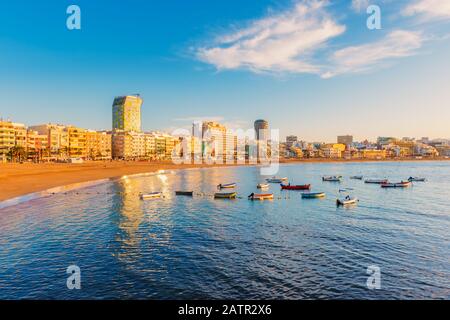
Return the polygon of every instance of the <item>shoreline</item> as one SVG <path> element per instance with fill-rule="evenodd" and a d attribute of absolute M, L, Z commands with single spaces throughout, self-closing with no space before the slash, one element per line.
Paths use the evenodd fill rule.
<path fill-rule="evenodd" d="M 38 164 L 30 163 L 25 163 L 21 164 L 15 163 L 0 164 L 0 182 L 3 186 L 0 190 L 0 202 L 12 201 L 18 198 L 32 196 L 33 194 L 44 193 L 52 189 L 63 188 L 72 185 L 94 183 L 101 180 L 114 180 L 126 175 L 150 174 L 155 173 L 160 170 L 175 170 L 226 167 L 249 166 L 254 166 L 260 164 L 174 164 L 170 161 L 160 162 L 138 162 L 116 161 L 108 162 L 96 161 L 79 164 L 55 163 L 42 163 Z M 381 160 L 363 159 L 346 160 L 342 159 L 295 159 L 291 160 L 280 160 L 279 165 L 309 163 L 358 163 L 367 162 L 371 163 L 380 162 L 422 162 L 449 161 L 450 159 L 385 159 Z"/>

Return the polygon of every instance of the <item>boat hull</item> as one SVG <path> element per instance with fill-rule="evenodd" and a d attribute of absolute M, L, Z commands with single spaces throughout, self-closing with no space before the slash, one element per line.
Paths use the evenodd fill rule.
<path fill-rule="evenodd" d="M 326 194 L 324 193 L 303 193 L 302 196 L 303 199 L 309 199 L 322 198 L 326 196 Z"/>
<path fill-rule="evenodd" d="M 249 200 L 272 200 L 274 197 L 274 195 L 272 194 L 253 194 L 249 196 Z"/>
<path fill-rule="evenodd" d="M 236 183 L 232 183 L 228 184 L 219 184 L 218 187 L 220 189 L 229 189 L 234 188 L 236 187 Z"/>
<path fill-rule="evenodd" d="M 356 204 L 358 201 L 359 200 L 355 198 L 353 199 L 347 199 L 349 200 L 343 199 L 337 199 L 336 203 L 337 203 L 338 206 L 343 206 Z"/>
<path fill-rule="evenodd" d="M 142 200 L 147 200 L 160 198 L 162 195 L 162 193 L 158 192 L 154 192 L 156 193 L 143 194 L 140 196 Z"/>
<path fill-rule="evenodd" d="M 237 193 L 236 192 L 232 192 L 230 193 L 216 193 L 214 194 L 214 198 L 219 199 L 233 199 L 237 197 Z"/>
<path fill-rule="evenodd" d="M 410 186 L 411 186 L 411 182 L 403 182 L 401 183 L 390 183 L 382 184 L 381 187 L 384 188 L 406 188 Z"/>
<path fill-rule="evenodd" d="M 179 196 L 193 196 L 193 191 L 176 191 L 175 194 Z"/>
<path fill-rule="evenodd" d="M 311 185 L 309 184 L 307 185 L 281 185 L 281 189 L 284 190 L 309 190 L 311 189 Z"/>
<path fill-rule="evenodd" d="M 368 184 L 384 184 L 388 183 L 388 180 L 366 180 L 365 183 Z"/>

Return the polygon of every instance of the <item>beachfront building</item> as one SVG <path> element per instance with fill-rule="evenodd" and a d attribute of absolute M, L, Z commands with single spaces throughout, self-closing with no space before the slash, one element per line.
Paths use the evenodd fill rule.
<path fill-rule="evenodd" d="M 69 155 L 69 138 L 68 131 L 65 125 L 48 123 L 40 125 L 30 126 L 29 129 L 36 131 L 41 135 L 47 135 L 48 139 L 48 145 L 50 156 L 56 159 L 67 159 Z"/>
<path fill-rule="evenodd" d="M 98 131 L 88 130 L 86 133 L 86 154 L 89 159 L 94 160 L 106 160 L 111 159 L 112 153 L 112 136 L 111 132 L 102 131 Z"/>
<path fill-rule="evenodd" d="M 202 150 L 204 157 L 214 161 L 219 161 L 225 160 L 226 154 L 226 138 L 227 128 L 223 125 L 219 123 L 211 121 L 207 121 L 202 123 L 202 142 L 203 140 Z"/>
<path fill-rule="evenodd" d="M 40 161 L 44 159 L 49 157 L 48 140 L 48 136 L 46 135 L 39 134 L 37 131 L 28 129 L 27 132 L 27 143 L 26 152 L 29 159 L 33 159 L 35 161 Z"/>
<path fill-rule="evenodd" d="M 112 111 L 112 127 L 113 131 L 118 130 L 124 131 L 141 132 L 141 108 L 143 101 L 140 95 L 130 95 L 124 96 L 116 97 L 113 102 Z"/>
<path fill-rule="evenodd" d="M 324 144 L 320 146 L 320 150 L 323 157 L 328 158 L 334 158 L 332 159 L 338 158 L 342 158 L 343 154 L 346 149 L 346 145 L 337 143 L 339 144 Z"/>
<path fill-rule="evenodd" d="M 342 135 L 337 137 L 337 142 L 338 144 L 342 144 L 347 146 L 351 146 L 353 143 L 353 136 L 351 135 Z"/>
<path fill-rule="evenodd" d="M 424 143 L 422 143 L 418 142 L 420 143 L 416 143 L 414 147 L 414 153 L 416 156 L 431 157 L 437 157 L 439 154 L 438 150 L 434 147 Z"/>
<path fill-rule="evenodd" d="M 255 136 L 257 141 L 265 141 L 269 140 L 270 136 L 269 135 L 269 123 L 265 120 L 259 119 L 254 122 Z"/>
<path fill-rule="evenodd" d="M 360 150 L 361 157 L 364 159 L 369 159 L 378 160 L 385 159 L 387 155 L 387 151 L 386 150 L 370 149 L 363 149 L 365 150 Z"/>
<path fill-rule="evenodd" d="M 15 146 L 17 149 L 26 150 L 27 130 L 25 124 L 19 123 L 12 123 L 14 129 L 15 141 Z"/>
<path fill-rule="evenodd" d="M 14 127 L 11 121 L 4 121 L 0 120 L 0 162 L 6 162 L 8 158 L 8 155 L 10 151 L 15 145 L 15 132 Z"/>
<path fill-rule="evenodd" d="M 87 130 L 85 129 L 73 126 L 67 126 L 68 142 L 68 154 L 70 158 L 87 158 L 88 154 L 87 153 Z"/>
<path fill-rule="evenodd" d="M 290 148 L 291 147 L 292 147 L 297 144 L 298 140 L 298 137 L 293 135 L 291 135 L 286 137 L 286 146 Z"/>
<path fill-rule="evenodd" d="M 114 130 L 112 138 L 112 155 L 113 159 L 128 159 L 132 157 L 133 153 L 132 147 L 133 147 L 132 135 L 128 132 L 121 130 Z"/>
<path fill-rule="evenodd" d="M 154 132 L 147 132 L 149 133 L 127 131 L 115 130 L 112 140 L 112 157 L 115 159 L 136 160 L 140 159 L 145 160 L 170 160 L 175 146 L 179 143 L 179 138 L 164 133 Z"/>

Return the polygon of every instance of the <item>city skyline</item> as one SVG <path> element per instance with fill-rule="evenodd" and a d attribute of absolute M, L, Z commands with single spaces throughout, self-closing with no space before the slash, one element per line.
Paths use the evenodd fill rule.
<path fill-rule="evenodd" d="M 77 0 L 83 15 L 82 30 L 70 31 L 64 27 L 66 3 L 55 4 L 48 1 L 27 4 L 17 3 L 11 4 L 8 12 L 1 12 L 0 50 L 0 80 L 3 96 L 0 111 L 2 117 L 32 125 L 46 123 L 73 123 L 79 126 L 99 130 L 110 130 L 111 98 L 118 95 L 140 92 L 145 100 L 142 110 L 143 130 L 169 131 L 182 127 L 189 128 L 194 119 L 217 120 L 231 127 L 252 128 L 254 119 L 267 119 L 273 128 L 279 128 L 281 136 L 296 135 L 307 141 L 334 141 L 337 134 L 353 134 L 356 140 L 374 140 L 379 136 L 450 138 L 450 133 L 446 119 L 450 118 L 450 94 L 445 86 L 450 80 L 450 66 L 446 62 L 450 53 L 448 37 L 450 15 L 446 3 L 439 11 L 413 5 L 433 2 L 429 0 L 411 0 L 410 5 L 378 1 L 382 11 L 382 30 L 367 30 L 366 24 L 367 15 L 362 4 L 369 1 L 347 1 L 337 4 L 313 1 L 317 6 L 306 6 L 307 18 L 298 9 L 303 1 L 263 1 L 245 4 L 235 0 L 220 4 L 211 4 L 195 1 L 183 5 L 187 11 L 206 13 L 193 16 L 172 12 L 164 3 L 147 4 L 134 1 L 126 4 L 97 4 Z M 264 60 L 263 66 L 251 54 L 246 61 L 237 60 L 224 49 L 240 46 L 249 52 L 240 35 L 246 34 L 249 39 L 255 39 L 262 33 L 272 31 L 287 22 L 294 21 L 294 27 L 305 35 L 315 30 L 316 22 L 327 21 L 336 28 L 322 43 L 325 56 L 350 48 L 375 50 L 381 46 L 386 51 L 369 62 L 367 70 L 335 68 L 331 70 L 308 72 L 298 66 L 302 59 L 294 59 L 295 71 L 283 62 L 283 70 L 273 70 L 276 63 Z M 313 67 L 328 62 L 317 55 L 308 65 Z M 283 39 L 296 42 L 295 32 L 283 31 Z M 406 51 L 397 51 L 391 44 L 401 40 Z M 131 23 L 111 24 L 120 16 Z M 260 45 L 255 50 L 265 57 L 270 56 Z M 306 20 L 310 18 L 313 29 L 302 29 Z M 177 26 L 170 23 L 177 18 Z M 325 64 L 328 69 L 336 65 Z M 362 58 L 370 56 L 370 50 Z"/>

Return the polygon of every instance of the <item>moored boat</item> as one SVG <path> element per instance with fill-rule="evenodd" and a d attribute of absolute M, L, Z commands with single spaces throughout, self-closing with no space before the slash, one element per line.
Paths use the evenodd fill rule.
<path fill-rule="evenodd" d="M 281 178 L 274 177 L 270 178 L 269 178 L 265 180 L 269 183 L 283 183 L 283 182 L 288 180 L 288 178 L 286 177 Z"/>
<path fill-rule="evenodd" d="M 250 200 L 272 200 L 274 197 L 275 196 L 271 193 L 263 194 L 257 194 L 253 193 L 248 196 L 249 201 Z"/>
<path fill-rule="evenodd" d="M 368 179 L 364 181 L 366 182 L 364 183 L 371 184 L 383 184 L 388 183 L 388 180 L 386 179 Z"/>
<path fill-rule="evenodd" d="M 322 181 L 333 182 L 340 182 L 342 178 L 342 176 L 324 176 L 326 177 L 322 177 Z"/>
<path fill-rule="evenodd" d="M 337 201 L 336 202 L 338 206 L 342 206 L 355 204 L 359 201 L 356 197 L 352 197 L 348 196 L 346 198 L 342 199 L 337 199 Z"/>
<path fill-rule="evenodd" d="M 311 186 L 310 184 L 302 185 L 287 185 L 281 184 L 281 189 L 284 190 L 310 190 Z"/>
<path fill-rule="evenodd" d="M 237 192 L 219 192 L 214 194 L 214 198 L 223 199 L 235 199 L 237 196 Z"/>
<path fill-rule="evenodd" d="M 384 188 L 405 188 L 410 186 L 413 184 L 409 181 L 401 181 L 403 182 L 393 183 L 387 183 L 381 184 L 381 187 Z"/>
<path fill-rule="evenodd" d="M 323 192 L 313 192 L 311 193 L 302 193 L 302 198 L 307 199 L 318 198 L 322 198 L 326 196 L 327 195 Z"/>
<path fill-rule="evenodd" d="M 257 185 L 257 188 L 260 189 L 265 189 L 269 188 L 269 184 L 268 184 L 261 183 Z"/>
<path fill-rule="evenodd" d="M 363 178 L 363 176 L 361 175 L 357 175 L 355 176 L 351 176 L 350 179 L 357 180 L 362 180 Z"/>
<path fill-rule="evenodd" d="M 175 194 L 181 196 L 193 196 L 193 191 L 175 191 Z"/>
<path fill-rule="evenodd" d="M 234 188 L 236 187 L 236 183 L 230 183 L 226 184 L 219 184 L 217 187 L 220 189 L 230 188 Z"/>
<path fill-rule="evenodd" d="M 408 180 L 410 182 L 425 182 L 426 180 L 425 178 L 415 177 L 409 177 Z"/>
<path fill-rule="evenodd" d="M 159 198 L 163 195 L 162 194 L 161 192 L 153 192 L 151 193 L 141 194 L 141 196 L 140 196 L 142 200 L 146 200 L 151 199 Z"/>

